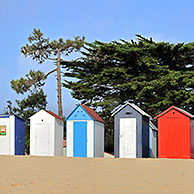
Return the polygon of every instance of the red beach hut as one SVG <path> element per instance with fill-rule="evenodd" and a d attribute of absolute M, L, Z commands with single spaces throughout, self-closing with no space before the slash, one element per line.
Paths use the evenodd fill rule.
<path fill-rule="evenodd" d="M 158 118 L 158 157 L 161 158 L 194 158 L 194 116 L 191 114 L 181 109 L 174 106 L 172 106 L 166 110 L 155 117 L 154 119 Z"/>

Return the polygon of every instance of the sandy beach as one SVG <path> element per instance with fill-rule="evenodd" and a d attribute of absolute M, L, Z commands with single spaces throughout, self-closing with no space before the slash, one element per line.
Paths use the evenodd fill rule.
<path fill-rule="evenodd" d="M 54 157 L 41 157 L 19 156 L 0 156 L 0 162 L 1 166 L 0 171 L 0 187 L 1 193 L 57 193 L 104 193 L 162 193 L 187 193 L 194 193 L 194 160 L 178 160 L 156 159 L 125 159 L 103 158 L 76 158 Z"/>

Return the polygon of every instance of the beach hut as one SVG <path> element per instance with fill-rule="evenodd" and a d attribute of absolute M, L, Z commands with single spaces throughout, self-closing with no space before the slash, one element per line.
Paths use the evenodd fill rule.
<path fill-rule="evenodd" d="M 149 126 L 149 157 L 152 158 L 157 158 L 158 146 L 157 147 L 158 143 L 158 130 L 156 126 L 150 121 Z"/>
<path fill-rule="evenodd" d="M 24 155 L 25 153 L 25 121 L 19 117 L 15 115 L 0 115 L 0 155 Z"/>
<path fill-rule="evenodd" d="M 183 110 L 174 106 L 172 106 L 166 110 L 155 117 L 154 119 L 158 119 L 158 157 L 161 158 L 194 158 L 194 116 L 191 114 Z"/>
<path fill-rule="evenodd" d="M 127 102 L 123 105 L 121 105 L 114 109 L 112 113 L 112 116 L 114 116 L 114 154 L 116 158 L 140 158 L 144 157 L 145 158 L 149 157 L 149 120 L 150 116 L 137 106 L 135 104 L 128 102 Z"/>
<path fill-rule="evenodd" d="M 30 117 L 30 155 L 45 156 L 63 156 L 63 149 L 64 123 L 64 119 L 61 117 L 50 111 L 45 110 L 41 110 L 38 112 Z"/>
<path fill-rule="evenodd" d="M 104 122 L 101 118 L 94 110 L 87 106 L 81 104 L 77 106 L 67 118 L 66 121 L 66 156 L 69 157 L 104 157 Z"/>

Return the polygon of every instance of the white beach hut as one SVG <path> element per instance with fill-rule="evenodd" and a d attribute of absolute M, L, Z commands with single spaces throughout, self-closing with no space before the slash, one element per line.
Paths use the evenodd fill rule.
<path fill-rule="evenodd" d="M 63 144 L 64 124 L 64 119 L 61 117 L 50 111 L 42 110 L 30 117 L 30 155 L 45 156 L 63 156 Z"/>
<path fill-rule="evenodd" d="M 75 108 L 71 114 L 67 117 L 66 122 L 66 155 L 68 157 L 104 157 L 104 122 L 98 114 L 92 109 L 91 108 L 81 104 Z"/>

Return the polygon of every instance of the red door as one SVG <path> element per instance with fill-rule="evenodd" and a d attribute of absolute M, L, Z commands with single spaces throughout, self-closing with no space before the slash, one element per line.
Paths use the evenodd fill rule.
<path fill-rule="evenodd" d="M 182 125 L 181 124 L 181 118 L 179 117 L 168 117 L 167 119 L 169 126 L 168 124 L 167 137 L 167 157 L 170 158 L 178 158 L 182 156 L 183 154 L 183 149 L 182 151 L 183 145 L 183 140 L 181 130 L 184 130 Z"/>

